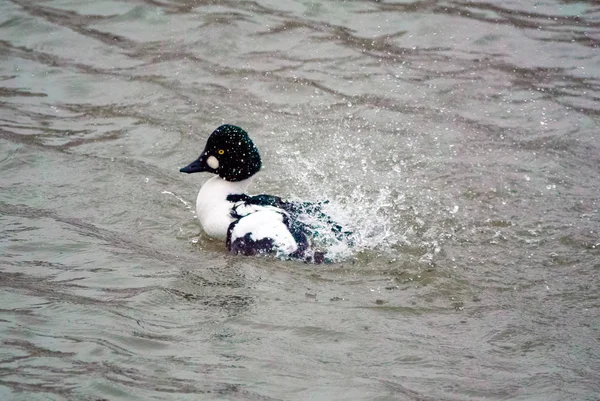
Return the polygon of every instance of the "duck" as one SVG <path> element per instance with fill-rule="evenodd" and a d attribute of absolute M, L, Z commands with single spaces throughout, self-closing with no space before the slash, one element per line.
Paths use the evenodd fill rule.
<path fill-rule="evenodd" d="M 328 202 L 307 202 L 289 201 L 278 196 L 263 194 L 249 196 L 246 191 L 262 167 L 262 163 L 260 153 L 248 134 L 243 128 L 228 123 L 220 126 L 211 133 L 200 156 L 188 165 L 180 169 L 180 172 L 188 174 L 203 172 L 214 174 L 200 189 L 196 201 L 196 214 L 203 231 L 211 238 L 225 241 L 226 248 L 231 254 L 250 256 L 262 254 L 273 254 L 280 258 L 302 260 L 306 262 L 323 263 L 325 259 L 325 252 L 314 246 L 314 239 L 320 236 L 317 227 L 306 222 L 308 218 L 318 222 L 320 228 L 327 227 L 335 236 L 342 237 L 350 234 L 323 212 L 322 205 Z"/>

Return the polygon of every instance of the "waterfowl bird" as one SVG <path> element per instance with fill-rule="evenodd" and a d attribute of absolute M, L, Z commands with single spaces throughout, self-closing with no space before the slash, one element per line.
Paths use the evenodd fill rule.
<path fill-rule="evenodd" d="M 323 251 L 313 249 L 312 240 L 318 234 L 311 225 L 303 222 L 303 217 L 310 216 L 322 222 L 336 235 L 348 235 L 322 211 L 320 203 L 298 202 L 287 201 L 277 196 L 263 194 L 254 196 L 247 195 L 246 191 L 256 173 L 258 173 L 262 166 L 260 154 L 245 130 L 236 126 L 227 124 L 219 127 L 208 138 L 205 148 L 197 159 L 185 167 L 181 168 L 180 172 L 187 173 L 208 172 L 217 175 L 207 181 L 199 191 L 196 203 L 197 216 L 204 231 L 212 238 L 224 240 L 227 248 L 232 254 L 252 255 L 268 253 L 282 257 L 319 263 L 324 261 Z"/>

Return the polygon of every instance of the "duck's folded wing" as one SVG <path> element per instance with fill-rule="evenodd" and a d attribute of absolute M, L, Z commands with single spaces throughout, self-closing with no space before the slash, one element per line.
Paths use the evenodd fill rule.
<path fill-rule="evenodd" d="M 293 216 L 297 216 L 301 214 L 321 215 L 325 216 L 321 209 L 321 205 L 328 202 L 320 202 L 316 203 L 310 202 L 301 202 L 289 201 L 277 196 L 262 194 L 253 196 L 249 196 L 245 194 L 234 194 L 227 197 L 228 201 L 238 204 L 242 202 L 247 206 L 254 205 L 254 206 L 273 207 L 280 209 Z"/>
<path fill-rule="evenodd" d="M 290 220 L 289 215 L 281 209 L 271 206 L 263 206 L 247 204 L 239 201 L 232 210 L 232 215 L 237 219 L 230 224 L 227 234 L 226 245 L 228 250 L 235 254 L 252 255 L 258 253 L 276 253 L 282 256 L 288 256 L 294 258 L 303 258 L 309 244 L 302 223 Z"/>
<path fill-rule="evenodd" d="M 236 194 L 227 196 L 227 200 L 236 204 L 232 209 L 232 217 L 239 218 L 264 208 L 276 208 L 280 211 L 285 212 L 293 221 L 297 220 L 299 216 L 306 215 L 312 216 L 316 218 L 328 227 L 336 236 L 343 237 L 349 237 L 351 233 L 343 230 L 342 226 L 336 223 L 329 215 L 322 211 L 322 205 L 328 203 L 328 201 L 318 202 L 301 202 L 289 201 L 277 196 L 263 194 L 252 196 L 244 194 Z M 305 232 L 307 227 L 304 227 Z"/>
<path fill-rule="evenodd" d="M 239 219 L 260 211 L 272 211 L 289 216 L 289 213 L 284 208 L 277 206 L 277 203 L 273 203 L 259 202 L 252 199 L 255 197 L 250 197 L 246 195 L 231 195 L 226 199 L 234 203 L 231 209 L 231 216 L 235 219 Z"/>

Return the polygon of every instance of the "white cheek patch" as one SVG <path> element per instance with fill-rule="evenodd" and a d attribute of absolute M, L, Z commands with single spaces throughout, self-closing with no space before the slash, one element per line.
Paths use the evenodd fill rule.
<path fill-rule="evenodd" d="M 219 166 L 219 162 L 217 158 L 213 156 L 209 156 L 211 157 L 208 157 L 207 162 L 208 166 L 215 170 L 218 169 Z"/>

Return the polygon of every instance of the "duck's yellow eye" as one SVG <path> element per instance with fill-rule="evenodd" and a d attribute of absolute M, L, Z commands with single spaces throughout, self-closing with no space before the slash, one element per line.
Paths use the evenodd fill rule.
<path fill-rule="evenodd" d="M 218 154 L 221 155 L 223 155 L 225 151 L 223 149 L 219 149 L 221 150 L 218 150 Z"/>

